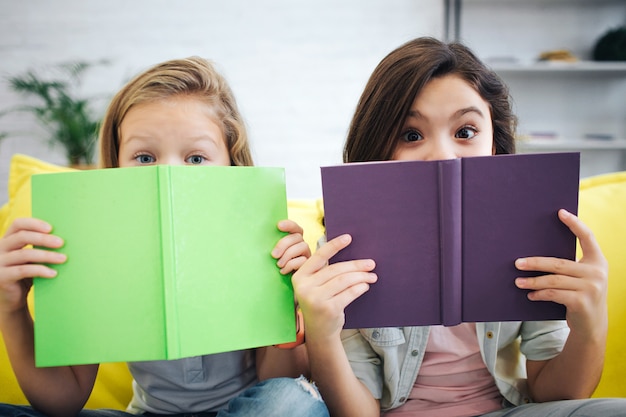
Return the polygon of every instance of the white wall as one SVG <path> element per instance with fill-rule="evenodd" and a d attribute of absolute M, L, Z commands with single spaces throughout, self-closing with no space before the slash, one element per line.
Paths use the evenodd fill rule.
<path fill-rule="evenodd" d="M 276 0 L 254 2 L 242 0 L 186 0 L 171 2 L 151 0 L 120 0 L 98 1 L 72 0 L 0 0 L 0 78 L 35 67 L 44 67 L 71 60 L 111 60 L 111 65 L 88 72 L 83 90 L 85 94 L 110 96 L 132 75 L 160 61 L 199 54 L 215 61 L 231 83 L 250 129 L 256 165 L 286 167 L 289 198 L 315 198 L 321 196 L 319 166 L 341 162 L 341 149 L 352 112 L 368 76 L 382 57 L 398 45 L 416 36 L 428 35 L 439 37 L 443 35 L 443 2 L 439 0 L 322 0 L 310 1 Z M 26 134 L 0 141 L 0 205 L 7 201 L 6 182 L 10 158 L 13 153 L 23 153 L 55 163 L 65 163 L 60 150 L 51 149 L 43 142 L 36 125 L 30 117 L 13 115 L 0 119 L 0 131 L 22 131 Z M 16 98 L 3 81 L 0 85 L 0 110 L 16 104 Z M 103 111 L 108 100 L 99 100 L 99 111 Z"/>

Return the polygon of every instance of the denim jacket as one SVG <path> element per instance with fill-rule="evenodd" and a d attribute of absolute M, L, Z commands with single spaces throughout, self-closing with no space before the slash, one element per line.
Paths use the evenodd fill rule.
<path fill-rule="evenodd" d="M 378 328 L 342 331 L 342 341 L 355 375 L 371 392 L 373 396 L 381 401 L 381 410 L 386 411 L 400 406 L 406 402 L 418 374 L 425 353 L 430 327 L 405 327 L 403 328 Z M 544 321 L 540 322 L 508 322 L 476 323 L 476 329 L 482 357 L 489 371 L 493 375 L 499 391 L 507 401 L 515 405 L 531 402 L 526 385 L 526 373 L 525 364 L 526 358 L 533 360 L 545 360 L 553 358 L 561 352 L 569 331 L 565 321 Z"/>

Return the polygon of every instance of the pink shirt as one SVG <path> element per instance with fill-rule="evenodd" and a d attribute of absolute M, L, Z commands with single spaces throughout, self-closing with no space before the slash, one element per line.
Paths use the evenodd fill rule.
<path fill-rule="evenodd" d="M 401 407 L 387 412 L 384 416 L 417 417 L 466 417 L 479 415 L 501 409 L 502 398 L 493 378 L 488 371 L 481 357 L 474 323 L 465 323 L 452 327 L 432 326 L 423 362 L 407 402 Z"/>

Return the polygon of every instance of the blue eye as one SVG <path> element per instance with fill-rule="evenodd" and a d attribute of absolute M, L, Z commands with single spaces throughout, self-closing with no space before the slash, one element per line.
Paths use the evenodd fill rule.
<path fill-rule="evenodd" d="M 136 156 L 134 159 L 141 164 L 148 164 L 153 163 L 155 162 L 155 158 L 150 155 L 146 154 L 143 154 Z"/>
<path fill-rule="evenodd" d="M 475 129 L 468 127 L 464 127 L 457 131 L 457 132 L 455 136 L 456 138 L 465 139 L 471 139 L 477 135 L 477 131 Z"/>
<path fill-rule="evenodd" d="M 192 155 L 186 159 L 186 162 L 193 165 L 194 164 L 201 164 L 206 161 L 206 160 L 207 159 L 200 155 Z"/>
<path fill-rule="evenodd" d="M 402 139 L 406 142 L 415 142 L 419 141 L 423 139 L 422 135 L 417 131 L 414 130 L 410 130 L 402 134 Z"/>

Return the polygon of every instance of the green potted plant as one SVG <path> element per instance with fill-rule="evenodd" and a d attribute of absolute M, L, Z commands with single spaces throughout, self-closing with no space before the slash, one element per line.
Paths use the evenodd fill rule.
<path fill-rule="evenodd" d="M 53 77 L 42 75 L 41 71 L 29 70 L 22 74 L 8 77 L 9 88 L 26 98 L 29 104 L 21 105 L 2 112 L 0 116 L 19 111 L 31 113 L 47 133 L 47 140 L 50 145 L 62 147 L 68 162 L 70 166 L 94 165 L 95 148 L 100 120 L 94 113 L 92 106 L 93 98 L 86 98 L 78 96 L 78 92 L 84 72 L 95 64 L 82 61 L 78 61 L 55 66 L 45 73 L 56 73 Z M 15 134 L 5 132 L 0 134 L 0 139 Z"/>

